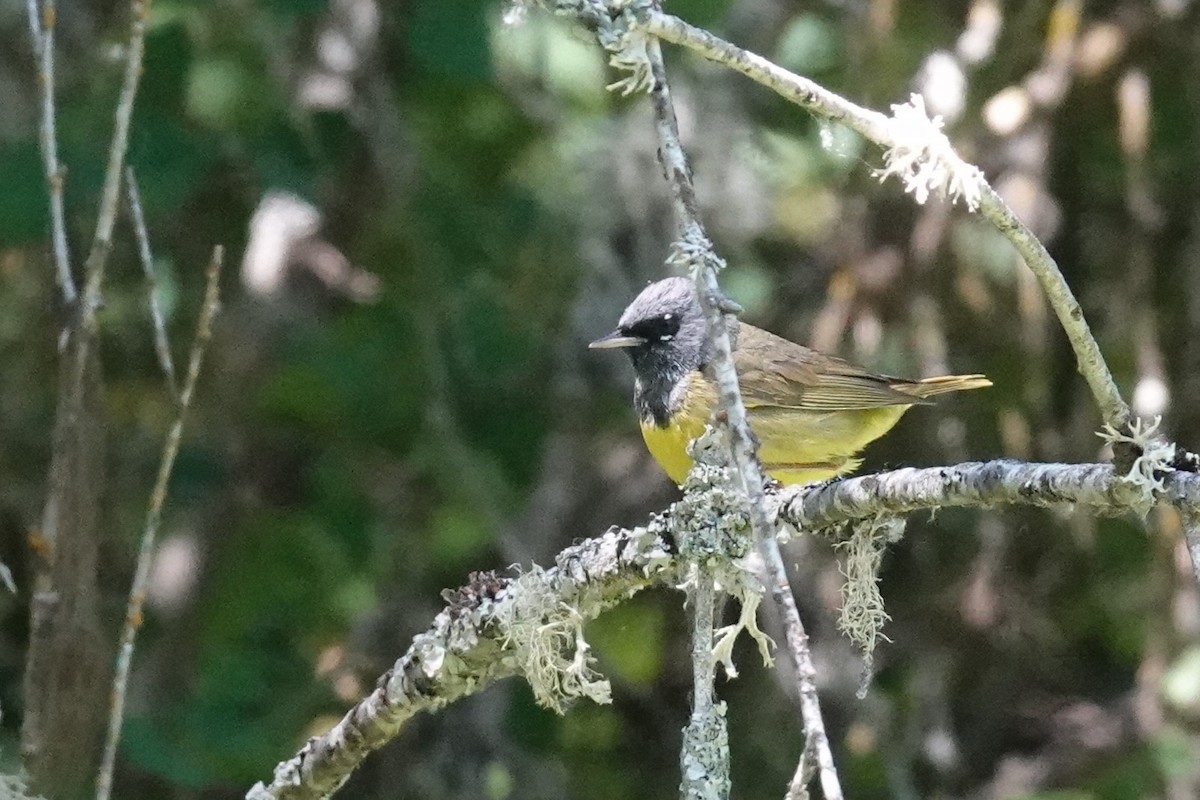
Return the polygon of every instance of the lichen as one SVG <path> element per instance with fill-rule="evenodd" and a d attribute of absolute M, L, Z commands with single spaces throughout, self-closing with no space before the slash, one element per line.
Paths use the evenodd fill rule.
<path fill-rule="evenodd" d="M 864 662 L 864 675 L 857 694 L 861 698 L 865 696 L 873 670 L 873 655 L 879 639 L 888 640 L 881 630 L 889 620 L 879 588 L 879 574 L 884 552 L 889 544 L 899 540 L 904 530 L 904 521 L 894 517 L 880 517 L 854 525 L 850 537 L 834 546 L 845 555 L 842 572 L 846 580 L 841 589 L 842 606 L 838 624 L 841 631 L 860 649 Z"/>
<path fill-rule="evenodd" d="M 894 175 L 902 181 L 904 188 L 920 204 L 924 204 L 933 193 L 945 197 L 952 202 L 961 200 L 971 212 L 978 208 L 985 181 L 981 171 L 958 156 L 942 129 L 944 124 L 941 115 L 928 116 L 922 95 L 913 93 L 908 103 L 891 105 L 890 132 L 891 145 L 884 153 L 885 167 L 874 172 L 881 182 Z"/>
<path fill-rule="evenodd" d="M 589 646 L 583 635 L 584 617 L 577 609 L 561 600 L 542 569 L 535 567 L 516 578 L 508 588 L 504 601 L 496 604 L 493 618 L 502 633 L 503 644 L 513 653 L 539 704 L 561 713 L 572 699 L 585 697 L 599 703 L 611 703 L 611 686 L 594 668 Z"/>
<path fill-rule="evenodd" d="M 743 579 L 735 585 L 723 584 L 722 588 L 737 599 L 740 605 L 739 619 L 735 624 L 723 627 L 715 631 L 714 636 L 713 656 L 722 666 L 728 679 L 736 678 L 739 674 L 732 660 L 733 647 L 739 634 L 744 631 L 755 641 L 765 666 L 769 667 L 773 665 L 771 650 L 775 645 L 772 639 L 757 626 L 757 610 L 762 600 L 762 589 L 748 572 L 742 572 Z"/>
<path fill-rule="evenodd" d="M 772 664 L 771 649 L 775 643 L 757 626 L 756 615 L 764 591 L 761 583 L 749 567 L 748 558 L 752 552 L 749 500 L 739 486 L 728 460 L 728 432 L 723 428 L 710 426 L 688 447 L 695 464 L 683 485 L 684 497 L 672 507 L 671 515 L 680 555 L 697 569 L 703 569 L 713 576 L 718 589 L 734 597 L 741 606 L 738 622 L 715 631 L 713 654 L 730 679 L 738 675 L 732 659 L 732 650 L 738 635 L 744 630 L 754 639 L 766 665 Z"/>
<path fill-rule="evenodd" d="M 1172 463 L 1176 453 L 1176 446 L 1157 435 L 1162 418 L 1157 416 L 1149 423 L 1137 418 L 1131 423 L 1129 433 L 1125 433 L 1106 423 L 1096 435 L 1111 445 L 1122 443 L 1132 445 L 1139 453 L 1128 472 L 1121 477 L 1121 481 L 1135 492 L 1135 497 L 1130 500 L 1132 507 L 1143 518 L 1157 502 L 1159 496 L 1165 489 L 1164 479 L 1167 474 L 1176 470 Z"/>
<path fill-rule="evenodd" d="M 722 702 L 713 705 L 710 714 L 692 717 L 688 725 L 683 730 L 683 745 L 681 751 L 681 796 L 687 800 L 719 800 L 730 797 L 731 779 L 728 771 L 729 759 L 729 746 L 726 722 L 726 705 Z"/>

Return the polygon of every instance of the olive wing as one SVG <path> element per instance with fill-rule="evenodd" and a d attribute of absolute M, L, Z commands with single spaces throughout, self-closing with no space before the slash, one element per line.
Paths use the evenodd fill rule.
<path fill-rule="evenodd" d="M 921 403 L 921 399 L 892 388 L 897 379 L 875 374 L 839 358 L 822 354 L 742 322 L 739 326 L 734 357 L 743 399 L 747 408 L 766 407 L 796 408 L 812 411 L 844 411 Z"/>

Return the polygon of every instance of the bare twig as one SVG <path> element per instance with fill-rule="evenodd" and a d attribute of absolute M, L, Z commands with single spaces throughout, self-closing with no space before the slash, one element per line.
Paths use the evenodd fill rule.
<path fill-rule="evenodd" d="M 748 499 L 753 538 L 766 566 L 770 591 L 784 621 L 787 640 L 799 681 L 803 730 L 816 751 L 823 793 L 828 800 L 840 800 L 842 792 L 825 730 L 815 683 L 816 672 L 806 634 L 793 597 L 775 535 L 775 527 L 766 510 L 763 474 L 738 384 L 730 339 L 725 323 L 723 306 L 728 305 L 717 283 L 716 272 L 721 265 L 700 221 L 691 172 L 682 146 L 658 40 L 651 38 L 646 45 L 652 79 L 651 98 L 655 111 L 659 145 L 658 151 L 667 180 L 672 188 L 683 253 L 696 266 L 695 279 L 708 324 L 708 335 L 712 349 L 711 367 L 719 388 L 719 407 L 728 422 L 732 460 Z"/>
<path fill-rule="evenodd" d="M 70 267 L 70 258 L 66 235 L 64 199 L 64 170 L 58 159 L 55 100 L 54 38 L 57 18 L 56 0 L 45 0 L 39 15 L 38 0 L 27 0 L 28 20 L 34 47 L 39 63 L 39 82 L 41 105 L 40 141 L 49 198 L 49 208 L 52 230 L 53 254 L 57 280 L 64 299 L 68 305 L 73 305 L 77 297 L 77 291 Z"/>
<path fill-rule="evenodd" d="M 86 329 L 95 331 L 96 313 L 101 304 L 101 288 L 120 200 L 120 187 L 128 144 L 131 118 L 142 71 L 145 32 L 150 0 L 131 0 L 131 31 L 127 46 L 124 76 L 115 113 L 115 120 L 93 242 L 85 265 L 86 275 L 82 321 Z"/>
<path fill-rule="evenodd" d="M 161 521 L 168 485 L 178 451 L 186 415 L 192 400 L 206 349 L 211 336 L 212 324 L 219 308 L 219 283 L 224 248 L 216 246 L 207 270 L 207 286 L 191 348 L 187 374 L 182 391 L 179 395 L 177 414 L 164 442 L 158 473 L 149 502 L 134 575 L 128 600 L 125 621 L 122 629 L 111 698 L 111 705 L 102 763 L 97 779 L 96 800 L 108 800 L 111 792 L 116 753 L 123 719 L 126 695 L 136 637 L 143 620 L 143 608 L 154 551 L 154 544 Z"/>
<path fill-rule="evenodd" d="M 153 264 L 151 249 L 138 187 L 132 166 L 126 168 L 126 187 L 131 219 L 137 240 L 139 255 L 146 281 L 146 288 L 155 336 L 155 347 L 158 359 L 165 378 L 170 396 L 176 403 L 180 399 L 173 360 L 165 327 L 165 322 L 159 297 L 159 287 Z"/>
<path fill-rule="evenodd" d="M 889 117 L 857 105 L 809 80 L 780 67 L 753 53 L 746 51 L 684 21 L 656 10 L 644 12 L 644 29 L 652 35 L 695 51 L 709 59 L 734 69 L 818 116 L 844 124 L 884 148 L 893 147 L 897 142 Z M 1074 350 L 1079 370 L 1087 381 L 1105 421 L 1119 431 L 1126 429 L 1130 421 L 1129 408 L 1123 399 L 1074 295 L 1054 260 L 1036 237 L 987 183 L 980 180 L 979 212 L 1010 241 L 1040 282 Z"/>
<path fill-rule="evenodd" d="M 1182 519 L 1184 534 L 1193 569 L 1194 578 L 1200 585 L 1200 517 L 1195 510 L 1195 506 L 1180 504 L 1178 509 Z"/>

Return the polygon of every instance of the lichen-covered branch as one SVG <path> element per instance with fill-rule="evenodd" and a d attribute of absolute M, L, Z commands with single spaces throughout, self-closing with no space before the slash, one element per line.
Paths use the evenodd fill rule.
<path fill-rule="evenodd" d="M 143 606 L 147 590 L 157 534 L 160 525 L 169 482 L 177 455 L 187 412 L 193 398 L 204 356 L 212 331 L 212 325 L 219 308 L 219 282 L 224 250 L 219 246 L 214 249 L 207 271 L 207 286 L 191 348 L 187 373 L 181 394 L 171 396 L 177 403 L 176 417 L 165 439 L 158 472 L 148 505 L 133 581 L 131 585 L 124 623 L 122 628 L 110 702 L 109 718 L 101 764 L 97 779 L 96 800 L 108 800 L 111 793 L 116 754 L 124 715 L 126 695 L 136 637 L 143 620 Z"/>
<path fill-rule="evenodd" d="M 892 153 L 928 153 L 929 145 L 904 141 L 908 129 L 898 125 L 901 106 L 896 107 L 897 115 L 893 118 L 862 107 L 755 54 L 737 47 L 676 17 L 652 9 L 641 13 L 645 32 L 687 48 L 743 74 L 820 117 L 842 123 Z M 1130 412 L 1119 391 L 1075 297 L 1054 260 L 1033 233 L 1012 211 L 976 170 L 977 183 L 970 190 L 978 205 L 978 211 L 1010 241 L 1039 281 L 1074 350 L 1078 368 L 1086 380 L 1105 421 L 1117 430 L 1124 430 L 1130 422 Z M 961 176 L 963 163 L 958 161 L 945 169 L 947 182 L 951 182 Z M 920 190 L 928 184 L 918 182 L 909 186 Z"/>
<path fill-rule="evenodd" d="M 681 143 L 658 40 L 652 39 L 645 45 L 652 81 L 650 93 L 659 141 L 658 154 L 675 201 L 677 221 L 680 233 L 677 258 L 691 267 L 708 324 L 708 338 L 711 349 L 709 367 L 719 389 L 719 412 L 728 424 L 731 459 L 748 499 L 752 536 L 767 568 L 769 589 L 783 619 L 789 651 L 795 663 L 800 692 L 802 724 L 806 737 L 815 749 L 823 792 L 827 800 L 840 800 L 842 793 L 819 706 L 815 668 L 803 623 L 798 613 L 776 537 L 774 525 L 767 513 L 764 490 L 764 475 L 757 456 L 757 444 L 750 429 L 733 360 L 731 339 L 724 320 L 729 304 L 718 286 L 717 273 L 724 263 L 717 257 L 700 218 L 690 169 Z"/>
<path fill-rule="evenodd" d="M 1142 489 L 1108 464 L 1030 463 L 1006 460 L 924 468 L 908 468 L 836 481 L 822 486 L 786 488 L 772 496 L 779 521 L 802 531 L 824 533 L 839 541 L 847 523 L 948 507 L 988 508 L 1005 505 L 1056 506 L 1081 506 L 1093 514 L 1122 515 L 1144 508 Z M 1163 477 L 1163 489 L 1151 502 L 1192 507 L 1200 500 L 1200 474 L 1175 472 Z"/>
<path fill-rule="evenodd" d="M 662 536 L 661 524 L 645 528 L 615 529 L 562 551 L 553 568 L 544 571 L 536 569 L 515 578 L 499 578 L 493 573 L 475 574 L 467 586 L 445 595 L 449 605 L 435 619 L 431 628 L 416 637 L 409 649 L 377 683 L 377 688 L 328 732 L 309 740 L 295 757 L 277 766 L 270 784 L 259 783 L 246 794 L 247 800 L 304 800 L 327 797 L 340 787 L 364 758 L 395 736 L 409 719 L 421 712 L 434 711 L 506 677 L 522 674 L 546 688 L 543 672 L 555 672 L 565 657 L 567 669 L 576 668 L 575 678 L 589 668 L 586 650 L 558 634 L 581 631 L 582 623 L 641 590 L 654 585 L 676 585 L 676 562 Z M 596 679 L 561 679 L 552 689 L 563 693 L 550 703 L 595 692 Z M 527 634 L 551 630 L 548 638 L 532 638 Z M 569 657 L 556 648 L 566 643 Z"/>
<path fill-rule="evenodd" d="M 248 800 L 324 798 L 332 794 L 369 753 L 385 744 L 416 714 L 439 709 L 502 678 L 521 674 L 535 681 L 535 693 L 544 704 L 553 705 L 571 697 L 600 695 L 597 676 L 587 676 L 587 655 L 574 638 L 581 624 L 648 586 L 679 586 L 686 566 L 665 540 L 666 533 L 690 526 L 686 502 L 655 518 L 646 528 L 615 529 L 561 551 L 552 569 L 535 569 L 513 578 L 477 573 L 466 587 L 446 594 L 448 605 L 379 682 L 375 691 L 357 705 L 329 732 L 309 740 L 297 755 L 277 767 L 271 784 L 257 784 L 247 795 Z M 1106 464 L 1039 464 L 1004 460 L 929 468 L 907 468 L 819 485 L 767 491 L 767 505 L 779 522 L 840 541 L 848 524 L 946 507 L 994 507 L 1014 505 L 1079 507 L 1089 513 L 1116 515 L 1130 512 L 1128 479 Z M 1200 475 L 1180 472 L 1166 476 L 1157 503 L 1193 506 L 1200 500 Z M 803 783 L 816 752 L 810 739 L 797 783 Z M 553 678 L 549 667 L 565 665 L 575 673 Z M 552 630 L 550 639 L 538 640 L 531 631 Z"/>

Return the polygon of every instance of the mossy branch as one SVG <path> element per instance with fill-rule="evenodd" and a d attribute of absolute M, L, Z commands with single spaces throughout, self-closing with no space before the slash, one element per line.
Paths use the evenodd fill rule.
<path fill-rule="evenodd" d="M 310 739 L 295 756 L 277 766 L 270 784 L 258 783 L 246 796 L 248 800 L 324 798 L 335 792 L 369 753 L 383 746 L 417 713 L 434 711 L 508 676 L 541 674 L 549 663 L 576 664 L 575 638 L 555 636 L 568 650 L 541 650 L 512 635 L 515 626 L 536 625 L 558 632 L 566 629 L 556 624 L 570 617 L 570 630 L 638 592 L 654 586 L 677 587 L 683 579 L 684 559 L 675 553 L 665 535 L 677 525 L 678 505 L 666 514 L 656 515 L 648 526 L 629 530 L 617 528 L 561 551 L 554 567 L 511 578 L 477 573 L 468 585 L 446 595 L 448 605 L 379 681 L 376 688 L 327 733 Z M 767 506 L 780 523 L 839 542 L 849 540 L 855 523 L 865 523 L 882 537 L 894 537 L 895 527 L 877 522 L 917 511 L 951 507 L 989 508 L 1010 505 L 1075 508 L 1102 515 L 1130 514 L 1128 479 L 1106 464 L 1039 464 L 1004 460 L 920 469 L 907 468 L 820 485 L 767 491 Z M 1166 476 L 1156 504 L 1193 505 L 1200 500 L 1200 475 L 1179 472 Z M 551 689 L 552 706 L 579 696 L 593 697 L 598 677 L 589 672 L 584 683 L 543 681 L 541 686 L 588 686 L 586 691 Z"/>

